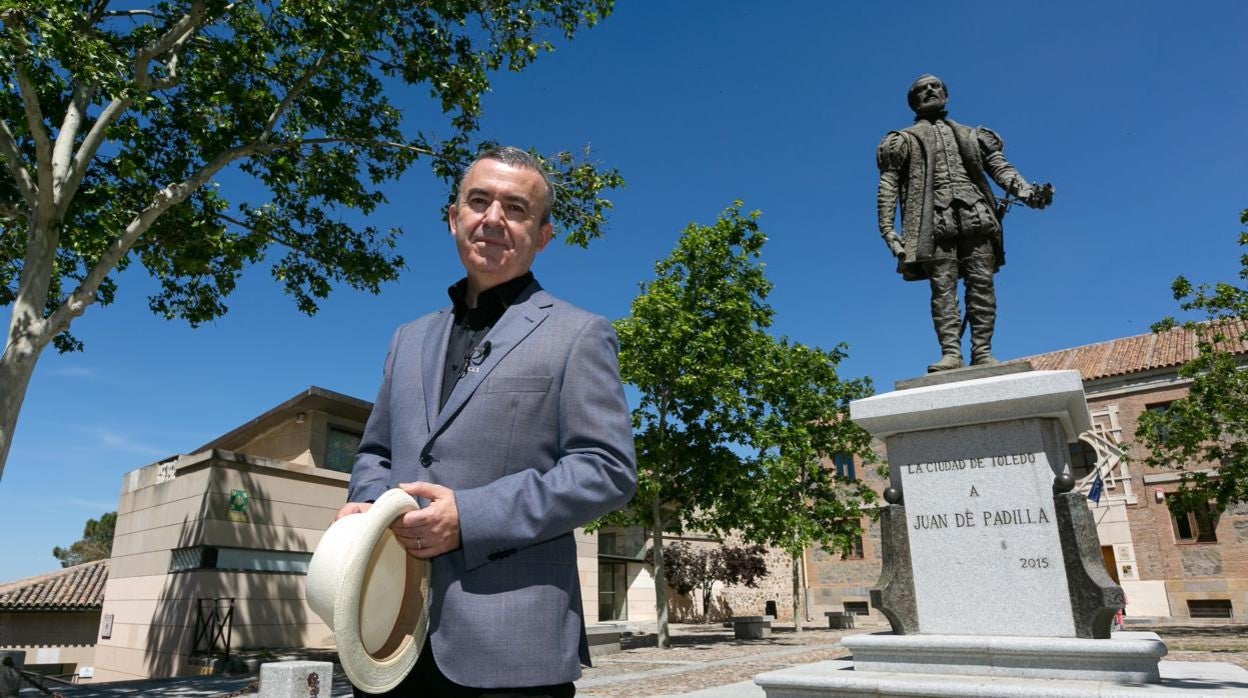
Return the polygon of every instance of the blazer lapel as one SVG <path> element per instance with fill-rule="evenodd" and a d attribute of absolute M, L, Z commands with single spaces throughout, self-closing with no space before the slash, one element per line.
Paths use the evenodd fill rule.
<path fill-rule="evenodd" d="M 429 331 L 425 334 L 421 357 L 423 374 L 422 379 L 424 388 L 426 405 L 425 412 L 427 422 L 426 427 L 431 433 L 438 414 L 446 352 L 448 344 L 450 330 L 453 324 L 453 313 L 448 309 L 438 310 L 438 316 L 431 321 Z"/>
<path fill-rule="evenodd" d="M 553 303 L 552 297 L 535 284 L 531 288 L 535 289 L 527 298 L 510 306 L 485 338 L 489 345 L 489 351 L 475 371 L 469 371 L 456 384 L 442 410 L 438 413 L 431 429 L 431 436 L 436 436 L 442 431 L 499 363 L 549 315 L 548 309 Z M 446 342 L 444 338 L 441 344 L 445 352 Z"/>

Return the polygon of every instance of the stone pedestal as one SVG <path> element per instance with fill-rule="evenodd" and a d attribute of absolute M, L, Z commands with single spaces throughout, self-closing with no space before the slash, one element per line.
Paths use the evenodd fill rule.
<path fill-rule="evenodd" d="M 946 695 L 914 692 L 918 683 L 946 686 L 949 695 L 1006 695 L 991 693 L 960 693 L 957 685 L 985 688 L 985 679 L 1153 682 L 1159 681 L 1158 661 L 1166 652 L 1164 644 L 1152 633 L 1125 634 L 1110 640 L 1110 620 L 1124 598 L 1103 567 L 1094 522 L 1082 496 L 1073 492 L 1068 463 L 1069 446 L 1092 424 L 1077 371 L 1031 371 L 1011 365 L 964 380 L 949 375 L 909 382 L 915 386 L 851 403 L 851 419 L 886 443 L 890 471 L 889 506 L 881 515 L 883 570 L 871 596 L 873 605 L 889 619 L 893 634 L 849 636 L 842 643 L 854 653 L 854 668 L 802 688 L 800 668 L 756 677 L 769 695 Z"/>
<path fill-rule="evenodd" d="M 1086 527 L 1087 507 L 1078 495 L 1069 494 L 1068 447 L 1091 425 L 1078 372 L 1072 371 L 1017 373 L 902 390 L 857 401 L 851 407 L 851 418 L 887 444 L 893 504 L 881 519 L 885 568 L 872 598 L 899 634 L 1107 638 L 1114 608 L 1122 603 L 1121 592 L 1102 567 L 1094 525 Z M 1090 566 L 1085 553 L 1096 553 Z"/>

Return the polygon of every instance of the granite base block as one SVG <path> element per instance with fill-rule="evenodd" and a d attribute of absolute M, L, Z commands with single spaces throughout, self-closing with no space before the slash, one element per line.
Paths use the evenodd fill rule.
<path fill-rule="evenodd" d="M 1126 607 L 1123 589 L 1109 577 L 1102 556 L 1095 520 L 1089 509 L 1086 497 L 1079 492 L 1068 492 L 1054 496 L 1055 511 L 1077 638 L 1110 638 L 1112 621 L 1117 609 Z"/>
<path fill-rule="evenodd" d="M 259 698 L 330 698 L 333 681 L 333 664 L 329 662 L 306 661 L 267 662 L 260 667 L 260 679 Z"/>
<path fill-rule="evenodd" d="M 1123 632 L 1114 634 L 1113 639 L 1092 639 L 1041 637 L 871 634 L 844 638 L 842 643 L 853 655 L 855 671 L 974 675 L 978 676 L 1064 679 L 1153 683 L 1160 681 L 1158 662 L 1167 652 L 1165 644 L 1154 632 Z"/>
<path fill-rule="evenodd" d="M 904 505 L 892 504 L 881 512 L 880 525 L 883 562 L 879 579 L 870 592 L 871 605 L 886 617 L 894 633 L 901 635 L 919 633 L 919 627 L 915 596 L 914 579 Z"/>
<path fill-rule="evenodd" d="M 957 675 L 885 673 L 854 670 L 852 662 L 832 660 L 757 675 L 754 680 L 767 698 L 928 698 L 947 697 L 999 698 L 1203 698 L 1248 694 L 1248 671 L 1229 663 L 1160 661 L 1161 683 L 1135 684 L 1109 681 L 981 677 Z"/>

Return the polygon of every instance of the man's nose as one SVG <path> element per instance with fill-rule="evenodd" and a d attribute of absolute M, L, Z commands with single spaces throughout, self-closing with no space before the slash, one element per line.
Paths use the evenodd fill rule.
<path fill-rule="evenodd" d="M 502 203 L 496 200 L 491 202 L 486 209 L 484 215 L 485 222 L 492 225 L 500 225 L 504 217 L 504 213 Z"/>

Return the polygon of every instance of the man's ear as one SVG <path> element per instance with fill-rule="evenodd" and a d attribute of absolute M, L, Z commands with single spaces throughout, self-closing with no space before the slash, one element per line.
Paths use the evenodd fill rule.
<path fill-rule="evenodd" d="M 540 227 L 539 234 L 540 238 L 538 247 L 538 251 L 543 251 L 553 236 L 553 226 L 549 221 Z"/>
<path fill-rule="evenodd" d="M 448 208 L 447 218 L 449 231 L 452 236 L 456 235 L 457 231 L 457 215 L 456 217 L 457 208 L 455 204 L 451 204 Z"/>

